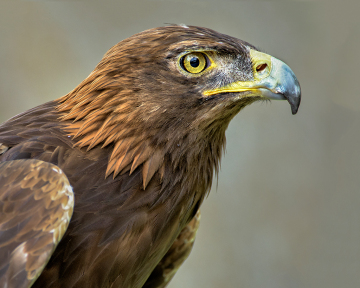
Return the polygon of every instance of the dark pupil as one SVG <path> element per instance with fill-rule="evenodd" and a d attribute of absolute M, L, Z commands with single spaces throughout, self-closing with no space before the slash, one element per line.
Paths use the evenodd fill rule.
<path fill-rule="evenodd" d="M 199 64 L 199 59 L 196 57 L 192 57 L 190 61 L 190 65 L 195 68 L 199 66 L 200 62 Z"/>

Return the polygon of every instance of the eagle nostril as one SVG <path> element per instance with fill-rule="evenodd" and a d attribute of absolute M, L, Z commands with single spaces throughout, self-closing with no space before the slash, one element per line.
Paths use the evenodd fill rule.
<path fill-rule="evenodd" d="M 263 64 L 259 64 L 256 68 L 256 71 L 259 73 L 263 72 L 267 67 L 267 64 L 265 63 L 261 63 Z"/>

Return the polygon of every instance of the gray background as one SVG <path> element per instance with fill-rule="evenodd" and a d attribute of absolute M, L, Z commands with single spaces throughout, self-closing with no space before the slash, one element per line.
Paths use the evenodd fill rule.
<path fill-rule="evenodd" d="M 143 30 L 169 23 L 181 23 L 208 27 L 250 42 L 268 53 L 285 61 L 293 70 L 301 83 L 303 99 L 298 115 L 292 116 L 287 102 L 256 103 L 247 108 L 233 120 L 227 132 L 228 143 L 217 185 L 215 180 L 212 191 L 202 208 L 202 220 L 194 250 L 171 284 L 169 288 L 190 287 L 264 287 L 268 288 L 297 287 L 329 288 L 334 287 L 360 287 L 360 198 L 359 189 L 360 143 L 359 128 L 360 124 L 359 69 L 360 33 L 359 4 L 342 1 L 338 3 L 302 1 L 279 2 L 275 1 L 120 1 L 114 2 L 62 1 L 25 2 L 1 1 L 0 6 L 0 120 L 4 121 L 15 114 L 68 93 L 89 74 L 107 50 L 121 40 Z"/>

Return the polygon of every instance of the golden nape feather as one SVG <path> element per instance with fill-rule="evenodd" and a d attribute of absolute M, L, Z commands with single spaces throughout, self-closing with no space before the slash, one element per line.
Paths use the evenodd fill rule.
<path fill-rule="evenodd" d="M 173 25 L 144 31 L 120 42 L 110 49 L 88 77 L 67 95 L 31 109 L 10 119 L 0 126 L 0 214 L 0 250 L 0 287 L 48 287 L 57 288 L 108 287 L 155 288 L 165 287 L 191 251 L 199 223 L 199 208 L 210 189 L 214 173 L 218 172 L 220 161 L 225 144 L 225 132 L 231 119 L 242 109 L 254 102 L 272 99 L 288 100 L 294 115 L 300 104 L 300 86 L 292 70 L 283 62 L 262 52 L 247 42 L 202 27 Z"/>

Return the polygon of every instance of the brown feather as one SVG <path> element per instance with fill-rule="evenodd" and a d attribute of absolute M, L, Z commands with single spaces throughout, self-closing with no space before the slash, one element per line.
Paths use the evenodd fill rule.
<path fill-rule="evenodd" d="M 198 230 L 201 216 L 199 209 L 194 217 L 184 229 L 183 229 L 166 254 L 153 271 L 143 288 L 163 288 L 167 286 L 172 278 L 189 255 L 193 247 L 197 230 Z"/>
<path fill-rule="evenodd" d="M 149 148 L 149 144 L 145 142 L 141 145 L 143 145 L 136 153 L 133 159 L 132 165 L 130 170 L 130 174 L 132 174 L 137 167 L 142 164 L 150 157 L 153 150 Z"/>
<path fill-rule="evenodd" d="M 145 189 L 151 179 L 155 173 L 155 171 L 156 173 L 163 162 L 164 158 L 163 151 L 159 150 L 157 150 L 144 162 L 142 171 L 143 179 L 143 188 Z"/>
<path fill-rule="evenodd" d="M 40 274 L 49 260 L 51 255 L 66 231 L 73 211 L 73 193 L 65 174 L 55 165 L 36 160 L 17 160 L 17 161 L 0 162 L 0 200 L 2 204 L 0 210 L 0 253 L 1 259 L 0 268 L 2 272 L 0 276 L 0 286 L 9 288 L 30 287 Z"/>
<path fill-rule="evenodd" d="M 0 126 L 0 165 L 12 165 L 16 160 L 52 163 L 54 169 L 66 175 L 74 191 L 75 197 L 74 211 L 68 228 L 43 271 L 32 288 L 56 288 L 165 287 L 191 249 L 198 222 L 199 207 L 210 189 L 214 173 L 218 172 L 220 159 L 225 145 L 225 130 L 236 113 L 259 98 L 229 93 L 208 97 L 202 92 L 238 81 L 253 81 L 253 67 L 249 52 L 253 46 L 238 39 L 201 27 L 168 26 L 144 31 L 120 42 L 109 50 L 91 74 L 67 95 L 29 110 L 12 118 Z M 1 211 L 12 217 L 5 225 L 12 246 L 2 251 L 0 238 L 0 258 L 9 251 L 15 255 L 24 255 L 24 247 L 11 240 L 27 241 L 27 234 L 49 232 L 62 219 L 61 210 L 66 201 L 56 192 L 57 182 L 50 169 L 40 170 L 34 179 L 25 177 L 19 167 L 6 176 L 10 189 L 0 185 L 0 196 L 17 199 L 22 203 L 6 202 Z M 54 244 L 44 237 L 30 244 L 36 257 L 29 260 L 26 269 L 21 257 L 18 256 L 19 274 L 23 280 L 31 269 L 36 272 L 29 277 L 33 281 L 42 267 Z M 191 76 L 181 65 L 183 54 L 194 50 L 208 53 L 214 57 L 215 67 Z M 35 220 L 29 216 L 44 211 L 45 220 L 40 217 Z M 5 262 L 0 260 L 0 276 L 2 267 L 10 262 L 7 257 Z M 54 236 L 59 241 L 65 225 Z M 17 190 L 12 188 L 27 181 L 26 185 Z M 16 227 L 22 227 L 24 234 L 18 232 Z"/>

